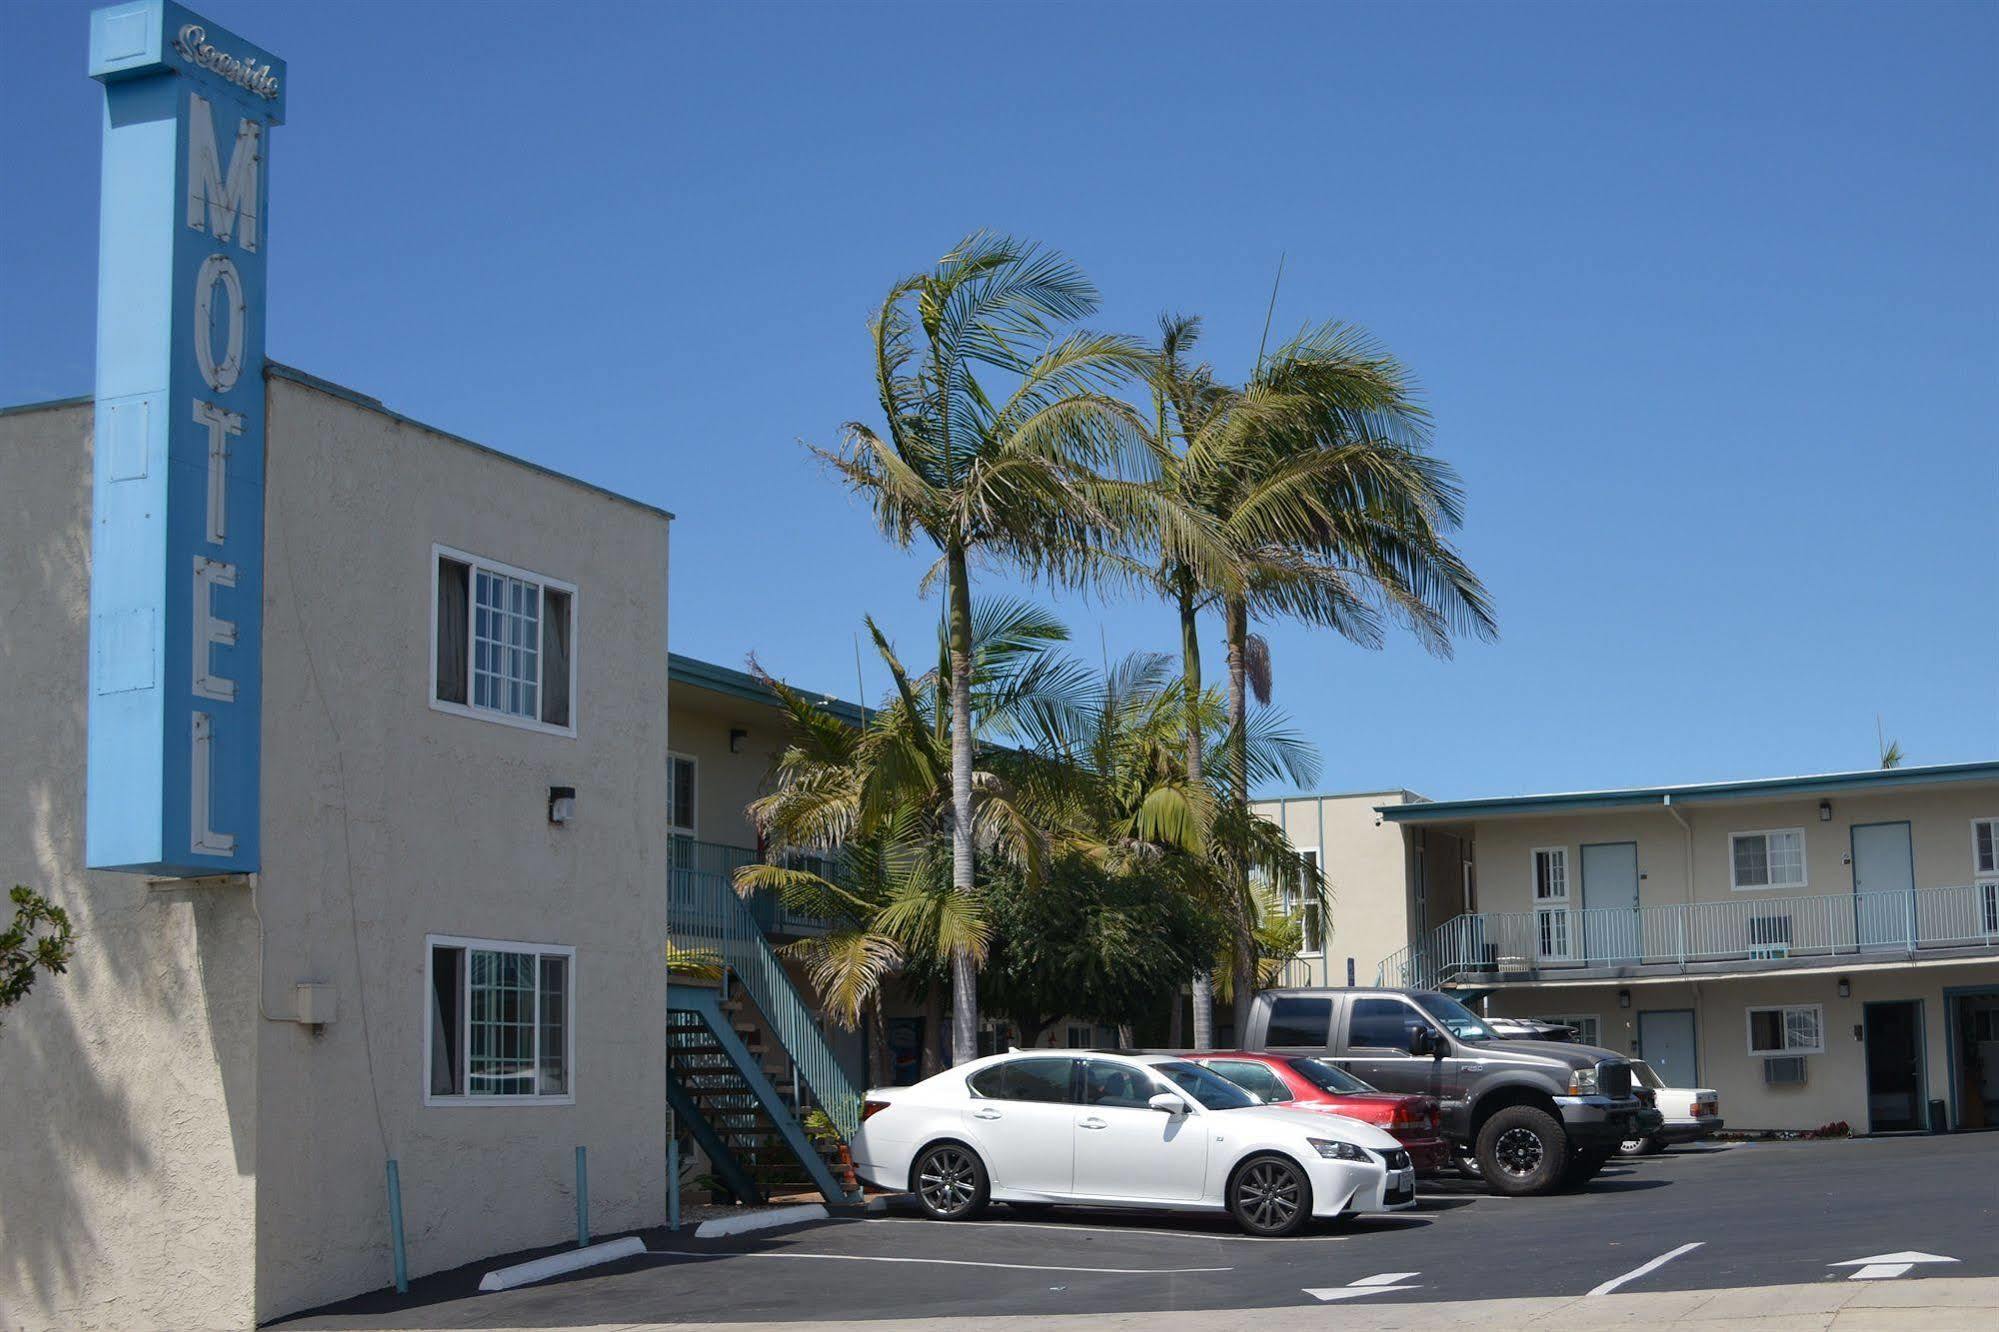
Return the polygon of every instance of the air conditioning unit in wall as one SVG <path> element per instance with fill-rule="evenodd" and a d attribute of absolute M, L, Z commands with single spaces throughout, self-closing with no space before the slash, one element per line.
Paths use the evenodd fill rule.
<path fill-rule="evenodd" d="M 1770 1086 L 1802 1086 L 1807 1084 L 1807 1061 L 1805 1056 L 1787 1056 L 1764 1059 L 1764 1083 Z"/>

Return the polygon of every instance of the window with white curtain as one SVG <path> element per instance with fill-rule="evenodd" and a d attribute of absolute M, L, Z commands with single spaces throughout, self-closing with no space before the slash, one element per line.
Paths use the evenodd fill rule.
<path fill-rule="evenodd" d="M 1738 833 L 1731 835 L 1732 887 L 1737 890 L 1776 888 L 1796 889 L 1805 887 L 1807 882 L 1802 828 Z"/>
<path fill-rule="evenodd" d="M 430 935 L 427 956 L 426 1104 L 569 1103 L 573 1101 L 574 1008 L 573 947 L 515 943 Z"/>
<path fill-rule="evenodd" d="M 433 708 L 573 736 L 575 587 L 557 580 L 439 546 L 432 548 L 435 573 L 432 612 L 433 692 Z"/>
<path fill-rule="evenodd" d="M 1823 1053 L 1822 1024 L 1822 1006 L 1817 1005 L 1752 1007 L 1747 1010 L 1748 1028 L 1748 1053 L 1753 1056 L 1806 1055 Z"/>

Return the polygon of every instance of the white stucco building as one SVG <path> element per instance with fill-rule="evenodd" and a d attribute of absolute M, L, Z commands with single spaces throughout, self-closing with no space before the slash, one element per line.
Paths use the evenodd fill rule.
<path fill-rule="evenodd" d="M 0 750 L 18 797 L 0 804 L 0 882 L 30 884 L 69 909 L 78 935 L 69 975 L 43 979 L 1 1030 L 0 1324 L 33 1327 L 237 1327 L 386 1285 L 392 1275 L 386 1162 L 398 1161 L 409 1270 L 416 1275 L 575 1235 L 575 1148 L 587 1147 L 592 1230 L 600 1234 L 661 1223 L 665 1209 L 662 1019 L 668 866 L 667 598 L 669 514 L 405 419 L 362 396 L 276 365 L 267 376 L 260 871 L 174 880 L 84 869 L 85 731 L 90 619 L 93 409 L 84 399 L 0 413 L 0 686 L 13 701 Z"/>
<path fill-rule="evenodd" d="M 1844 1123 L 1855 1133 L 1999 1127 L 1999 762 L 1452 801 L 1426 801 L 1407 792 L 1289 799 L 1260 805 L 1300 850 L 1318 855 L 1334 899 L 1329 921 L 1308 929 L 1308 954 L 1291 965 L 1286 983 L 1344 985 L 1349 957 L 1359 984 L 1446 988 L 1497 1016 L 1553 1018 L 1578 1028 L 1582 1039 L 1648 1059 L 1671 1085 L 1716 1088 L 1731 1130 L 1803 1130 Z"/>

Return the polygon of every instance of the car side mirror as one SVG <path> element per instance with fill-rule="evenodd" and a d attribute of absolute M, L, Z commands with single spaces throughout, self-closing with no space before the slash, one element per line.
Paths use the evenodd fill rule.
<path fill-rule="evenodd" d="M 1444 1042 L 1435 1032 L 1426 1027 L 1416 1027 L 1410 1033 L 1408 1050 L 1411 1055 L 1417 1057 L 1431 1056 L 1440 1058 L 1445 1050 Z"/>
<path fill-rule="evenodd" d="M 1188 1113 L 1188 1106 L 1182 1098 L 1170 1092 L 1159 1092 L 1150 1097 L 1148 1103 L 1151 1109 L 1173 1116 L 1181 1116 Z"/>

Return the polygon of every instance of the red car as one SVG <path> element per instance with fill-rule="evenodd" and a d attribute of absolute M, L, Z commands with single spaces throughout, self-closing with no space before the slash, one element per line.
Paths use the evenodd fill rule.
<path fill-rule="evenodd" d="M 1380 1127 L 1404 1145 L 1419 1176 L 1442 1174 L 1451 1164 L 1450 1148 L 1440 1132 L 1438 1101 L 1426 1096 L 1381 1092 L 1330 1062 L 1310 1057 L 1233 1051 L 1205 1051 L 1179 1056 L 1205 1066 L 1270 1103 L 1342 1115 Z"/>

